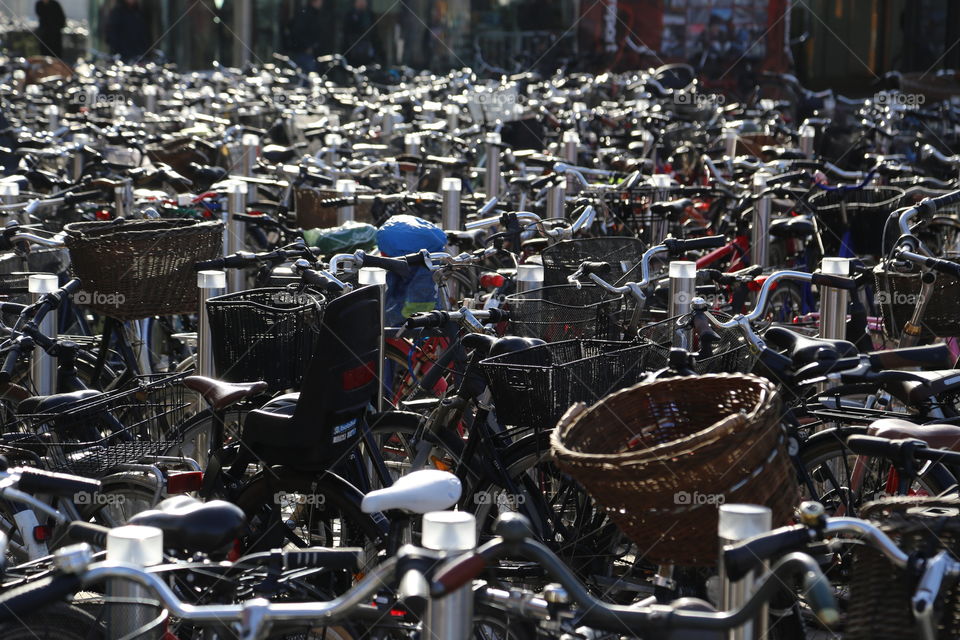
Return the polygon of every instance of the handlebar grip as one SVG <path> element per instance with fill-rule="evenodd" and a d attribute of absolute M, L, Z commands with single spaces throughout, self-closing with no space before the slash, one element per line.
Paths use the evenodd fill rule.
<path fill-rule="evenodd" d="M 788 527 L 784 527 L 724 548 L 723 559 L 727 577 L 733 581 L 738 581 L 751 571 L 757 568 L 765 561 L 792 551 L 803 549 L 812 539 L 810 530 L 801 524 Z"/>
<path fill-rule="evenodd" d="M 105 548 L 108 534 L 111 528 L 92 523 L 79 521 L 74 521 L 69 524 L 67 530 L 67 534 L 69 538 L 77 542 L 85 542 L 99 548 Z"/>
<path fill-rule="evenodd" d="M 417 313 L 407 318 L 404 324 L 407 329 L 430 328 L 436 328 L 441 326 L 450 318 L 448 313 L 441 311 L 424 312 Z"/>
<path fill-rule="evenodd" d="M 595 274 L 601 276 L 610 274 L 612 270 L 612 266 L 606 262 L 584 262 L 580 265 L 580 269 L 584 275 Z"/>
<path fill-rule="evenodd" d="M 194 271 L 215 270 L 222 270 L 225 265 L 225 258 L 216 258 L 209 260 L 202 261 L 194 263 Z"/>
<path fill-rule="evenodd" d="M 867 354 L 871 367 L 878 370 L 891 369 L 898 369 L 906 367 L 917 367 L 934 370 L 948 368 L 952 365 L 949 347 L 945 344 L 932 345 L 906 348 L 875 352 Z"/>
<path fill-rule="evenodd" d="M 15 342 L 10 348 L 4 361 L 2 369 L 0 369 L 0 383 L 8 383 L 12 378 L 13 372 L 20 357 L 22 348 L 19 342 Z"/>
<path fill-rule="evenodd" d="M 854 435 L 847 438 L 846 445 L 849 450 L 856 454 L 881 458 L 896 459 L 900 458 L 901 446 L 905 441 L 903 440 L 892 440 L 885 438 L 863 435 Z"/>
<path fill-rule="evenodd" d="M 305 283 L 325 291 L 338 292 L 342 291 L 340 285 L 333 281 L 321 272 L 310 269 L 304 269 L 301 273 L 301 277 Z"/>
<path fill-rule="evenodd" d="M 79 575 L 58 575 L 43 578 L 9 590 L 0 595 L 0 622 L 20 621 L 21 617 L 34 612 L 46 605 L 64 599 L 69 595 L 77 591 L 82 583 Z"/>
<path fill-rule="evenodd" d="M 18 488 L 22 491 L 33 494 L 37 493 L 54 495 L 64 497 L 69 497 L 79 493 L 85 493 L 94 494 L 99 492 L 101 485 L 100 481 L 77 476 L 52 472 L 40 469 L 28 468 L 21 468 Z"/>
<path fill-rule="evenodd" d="M 926 262 L 927 267 L 944 274 L 952 276 L 956 278 L 960 278 L 960 264 L 948 260 L 937 258 L 929 258 Z"/>
<path fill-rule="evenodd" d="M 426 263 L 424 254 L 419 252 L 405 255 L 402 259 L 411 267 L 420 266 L 425 267 Z"/>
<path fill-rule="evenodd" d="M 377 267 L 384 269 L 393 273 L 402 278 L 407 278 L 410 274 L 410 267 L 404 259 L 372 255 L 364 253 L 362 261 L 364 266 Z"/>
<path fill-rule="evenodd" d="M 283 556 L 285 569 L 320 568 L 334 570 L 342 570 L 354 573 L 360 570 L 363 553 L 363 548 L 344 548 L 340 549 L 318 548 L 311 549 L 307 549 L 284 552 Z"/>
<path fill-rule="evenodd" d="M 439 571 L 434 577 L 434 586 L 431 590 L 431 595 L 439 597 L 463 587 L 481 574 L 488 564 L 486 556 L 480 554 L 469 554 L 456 560 Z"/>
<path fill-rule="evenodd" d="M 714 249 L 723 247 L 727 242 L 725 236 L 708 236 L 704 237 L 687 240 L 665 240 L 663 244 L 666 245 L 670 253 L 675 255 L 688 251 L 700 249 Z"/>
<path fill-rule="evenodd" d="M 492 308 L 488 310 L 488 317 L 487 322 L 492 323 L 497 323 L 510 320 L 510 312 L 507 310 L 499 308 Z"/>
<path fill-rule="evenodd" d="M 82 285 L 82 281 L 78 278 L 72 278 L 60 288 L 60 293 L 67 295 L 71 295 L 79 291 Z"/>
<path fill-rule="evenodd" d="M 843 276 L 828 274 L 818 273 L 812 274 L 811 283 L 820 286 L 844 289 L 850 291 L 856 290 L 857 284 L 855 279 Z"/>
<path fill-rule="evenodd" d="M 916 205 L 922 213 L 930 215 L 934 214 L 941 208 L 960 202 L 960 190 L 934 198 L 927 199 Z"/>

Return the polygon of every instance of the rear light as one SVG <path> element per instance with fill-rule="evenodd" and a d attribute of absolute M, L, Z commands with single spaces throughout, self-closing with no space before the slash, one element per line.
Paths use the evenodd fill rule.
<path fill-rule="evenodd" d="M 34 527 L 33 532 L 33 536 L 36 542 L 44 542 L 52 538 L 52 527 L 44 525 L 39 525 Z"/>
<path fill-rule="evenodd" d="M 197 491 L 201 488 L 203 480 L 203 473 L 198 471 L 191 471 L 189 472 L 170 473 L 167 478 L 167 492 L 170 494 L 176 494 Z"/>
<path fill-rule="evenodd" d="M 100 209 L 95 212 L 96 219 L 102 221 L 111 219 L 112 215 L 110 211 L 105 209 Z"/>
<path fill-rule="evenodd" d="M 481 275 L 480 280 L 480 287 L 486 289 L 493 289 L 502 287 L 505 283 L 505 278 L 503 275 L 495 273 L 486 273 Z"/>
<path fill-rule="evenodd" d="M 364 386 L 374 379 L 375 375 L 375 367 L 373 362 L 369 362 L 365 364 L 346 371 L 342 374 L 342 390 L 349 391 Z"/>

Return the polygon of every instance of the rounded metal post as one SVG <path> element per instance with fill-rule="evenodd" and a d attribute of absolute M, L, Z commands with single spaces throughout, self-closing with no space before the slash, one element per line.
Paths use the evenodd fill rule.
<path fill-rule="evenodd" d="M 83 146 L 89 143 L 89 137 L 85 134 L 75 134 L 73 137 L 73 152 L 71 160 L 72 170 L 72 176 L 75 181 L 80 179 L 83 172 L 84 165 Z"/>
<path fill-rule="evenodd" d="M 460 109 L 456 106 L 452 104 L 448 104 L 444 106 L 444 111 L 446 119 L 447 130 L 449 133 L 453 133 L 459 129 L 459 113 Z"/>
<path fill-rule="evenodd" d="M 820 327 L 819 334 L 821 338 L 836 340 L 845 339 L 847 318 L 848 292 L 842 289 L 820 286 Z M 844 276 L 849 276 L 850 262 L 849 258 L 825 257 L 822 261 L 821 270 L 824 274 Z"/>
<path fill-rule="evenodd" d="M 15 182 L 0 182 L 0 203 L 5 204 L 14 204 L 18 202 L 20 194 L 19 184 Z M 21 224 L 31 224 L 29 213 L 24 210 L 19 215 Z"/>
<path fill-rule="evenodd" d="M 718 531 L 721 554 L 724 546 L 744 540 L 769 531 L 772 526 L 772 512 L 768 507 L 745 504 L 720 505 Z M 723 561 L 721 556 L 719 567 L 721 590 L 721 610 L 728 611 L 739 608 L 748 600 L 754 589 L 757 578 L 762 574 L 762 569 L 748 575 L 736 582 L 731 582 L 725 574 Z M 764 606 L 757 618 L 729 632 L 729 640 L 749 640 L 766 637 L 767 617 L 767 607 Z"/>
<path fill-rule="evenodd" d="M 207 270 L 198 272 L 197 281 L 199 292 L 200 307 L 198 315 L 197 344 L 196 352 L 197 360 L 196 371 L 198 375 L 209 377 L 215 377 L 215 371 L 209 321 L 206 311 L 206 301 L 210 298 L 221 295 L 226 287 L 226 275 L 224 271 Z"/>
<path fill-rule="evenodd" d="M 769 231 L 771 211 L 771 199 L 767 196 L 755 200 L 753 222 L 751 230 L 751 252 L 753 264 L 766 269 L 769 265 Z M 754 175 L 753 184 L 754 195 L 760 195 L 766 188 L 768 174 L 762 172 Z"/>
<path fill-rule="evenodd" d="M 736 157 L 736 150 L 738 138 L 738 131 L 734 128 L 725 128 L 723 131 L 723 136 L 725 152 L 725 156 L 731 161 Z"/>
<path fill-rule="evenodd" d="M 405 153 L 411 156 L 418 157 L 420 154 L 420 148 L 422 140 L 420 134 L 408 134 L 404 137 Z M 413 169 L 405 172 L 406 189 L 412 192 L 417 190 L 419 179 L 417 168 L 415 165 Z"/>
<path fill-rule="evenodd" d="M 667 237 L 669 230 L 669 223 L 666 217 L 653 213 L 648 207 L 647 212 L 647 227 L 649 236 L 648 240 L 651 245 L 658 244 Z M 669 198 L 669 189 L 672 185 L 672 180 L 670 176 L 666 174 L 654 174 L 650 177 L 656 190 L 654 197 L 654 201 L 662 201 Z"/>
<path fill-rule="evenodd" d="M 472 582 L 441 598 L 431 598 L 428 602 L 422 637 L 449 640 L 465 640 L 471 636 L 473 621 L 473 593 Z M 476 520 L 472 514 L 459 511 L 444 511 L 425 514 L 423 518 L 422 535 L 422 544 L 425 548 L 440 551 L 445 555 L 454 556 L 460 553 L 473 550 L 476 544 Z"/>
<path fill-rule="evenodd" d="M 223 249 L 225 256 L 234 254 L 244 249 L 245 224 L 234 218 L 235 214 L 243 214 L 246 210 L 246 199 L 248 188 L 246 182 L 239 180 L 227 181 L 227 208 L 223 215 L 224 228 Z M 227 290 L 232 293 L 244 290 L 244 271 L 240 269 L 232 269 L 227 272 Z"/>
<path fill-rule="evenodd" d="M 516 281 L 516 289 L 517 293 L 521 293 L 540 288 L 543 286 L 544 278 L 544 265 L 533 263 L 519 265 L 517 270 Z"/>
<path fill-rule="evenodd" d="M 485 136 L 486 169 L 485 176 L 485 194 L 487 198 L 499 197 L 500 193 L 501 168 L 500 157 L 500 145 L 502 141 L 499 133 L 495 132 L 488 132 Z"/>
<path fill-rule="evenodd" d="M 390 108 L 383 111 L 381 115 L 381 141 L 386 144 L 390 143 L 394 136 L 396 113 L 392 108 Z"/>
<path fill-rule="evenodd" d="M 241 159 L 241 171 L 243 176 L 250 177 L 254 174 L 253 170 L 256 165 L 260 142 L 260 138 L 254 134 L 244 134 L 241 139 L 242 154 Z"/>
<path fill-rule="evenodd" d="M 816 131 L 812 125 L 803 125 L 800 130 L 799 148 L 801 153 L 808 158 L 814 158 L 814 144 Z"/>
<path fill-rule="evenodd" d="M 144 99 L 144 113 L 157 113 L 157 95 L 158 93 L 156 85 L 148 84 L 142 88 Z"/>
<path fill-rule="evenodd" d="M 31 363 L 31 373 L 34 386 L 38 395 L 50 395 L 56 393 L 57 367 L 57 360 L 38 346 L 34 350 Z M 55 292 L 59 286 L 59 281 L 57 276 L 53 274 L 36 274 L 28 277 L 28 289 L 33 303 L 37 302 L 42 295 Z M 38 326 L 39 331 L 44 335 L 56 339 L 58 327 L 58 314 L 56 310 L 50 310 Z"/>
<path fill-rule="evenodd" d="M 461 230 L 461 196 L 462 184 L 460 178 L 443 178 L 441 182 L 442 208 L 442 228 L 445 230 Z"/>
<path fill-rule="evenodd" d="M 546 214 L 548 218 L 555 219 L 564 219 L 565 215 L 565 199 L 567 187 L 567 181 L 566 177 L 561 177 L 554 185 L 548 188 L 546 199 Z"/>
<path fill-rule="evenodd" d="M 357 183 L 352 180 L 342 179 L 335 182 L 335 190 L 340 194 L 346 197 L 352 198 L 356 192 Z M 337 224 L 342 225 L 347 222 L 355 220 L 355 207 L 352 205 L 338 208 L 338 217 Z"/>
<path fill-rule="evenodd" d="M 670 295 L 669 300 L 668 317 L 678 316 L 689 312 L 691 303 L 696 294 L 696 278 L 697 272 L 696 263 L 691 261 L 670 261 L 669 266 L 669 287 Z"/>
<path fill-rule="evenodd" d="M 326 164 L 332 167 L 336 166 L 339 159 L 339 149 L 343 142 L 343 138 L 338 134 L 331 133 L 326 135 L 324 140 L 326 147 L 325 160 Z"/>
<path fill-rule="evenodd" d="M 581 141 L 578 133 L 572 130 L 568 130 L 563 133 L 562 139 L 563 149 L 562 156 L 566 162 L 575 165 L 578 163 L 579 151 Z"/>
<path fill-rule="evenodd" d="M 48 128 L 50 131 L 54 131 L 58 129 L 60 125 L 60 112 L 57 106 L 52 104 L 45 107 L 43 112 L 47 119 L 48 124 Z"/>
<path fill-rule="evenodd" d="M 164 624 L 153 625 L 147 633 L 137 632 L 158 618 L 162 610 L 155 604 L 157 598 L 150 589 L 125 579 L 112 579 L 107 581 L 107 598 L 114 603 L 107 607 L 107 636 L 115 638 L 135 636 L 149 640 L 162 637 Z M 163 560 L 163 533 L 161 529 L 147 526 L 128 525 L 111 529 L 107 535 L 107 561 L 143 568 L 160 564 Z"/>

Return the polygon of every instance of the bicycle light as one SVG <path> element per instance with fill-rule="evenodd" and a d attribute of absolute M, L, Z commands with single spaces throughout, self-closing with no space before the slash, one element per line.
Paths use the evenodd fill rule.
<path fill-rule="evenodd" d="M 201 488 L 203 480 L 203 473 L 199 471 L 190 471 L 188 472 L 170 473 L 167 477 L 167 492 L 170 494 L 177 494 L 197 491 Z"/>

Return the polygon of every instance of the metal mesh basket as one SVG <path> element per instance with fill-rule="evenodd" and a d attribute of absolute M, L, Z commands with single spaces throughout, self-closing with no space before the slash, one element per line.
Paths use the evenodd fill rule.
<path fill-rule="evenodd" d="M 142 461 L 146 458 L 157 456 L 177 443 L 164 438 L 186 419 L 189 405 L 181 382 L 187 373 L 155 374 L 138 377 L 136 387 L 100 394 L 57 407 L 54 411 L 19 415 L 14 423 L 7 426 L 0 450 L 9 459 L 35 464 L 51 470 L 98 478 L 119 466 Z M 56 434 L 57 443 L 37 437 L 43 430 Z"/>
<path fill-rule="evenodd" d="M 898 339 L 906 322 L 910 320 L 917 305 L 921 288 L 921 275 L 919 271 L 904 273 L 889 270 L 886 263 L 881 263 L 874 268 L 876 287 L 875 300 L 880 308 L 883 320 L 883 328 L 885 335 L 892 339 Z M 937 272 L 937 278 L 923 314 L 920 325 L 922 338 L 943 337 L 960 337 L 960 280 L 950 275 Z"/>
<path fill-rule="evenodd" d="M 924 637 L 911 609 L 911 600 L 917 587 L 918 575 L 895 566 L 879 551 L 868 545 L 856 545 L 853 550 L 852 571 L 850 582 L 845 637 L 851 640 L 896 640 Z M 948 550 L 956 559 L 960 550 L 960 502 L 955 498 L 917 497 L 885 498 L 865 505 L 861 512 L 862 517 L 881 521 L 881 527 L 903 551 L 913 557 L 929 558 L 941 550 Z M 948 584 L 941 593 L 934 613 L 935 637 L 944 640 L 960 637 L 960 583 Z"/>
<path fill-rule="evenodd" d="M 266 381 L 273 391 L 298 387 L 313 354 L 323 315 L 325 298 L 318 293 L 278 287 L 257 289 L 215 297 L 207 301 L 207 312 L 210 324 L 214 360 L 219 377 L 228 381 Z"/>
<path fill-rule="evenodd" d="M 875 187 L 869 188 L 845 190 L 841 189 L 822 191 L 813 195 L 809 201 L 811 208 L 816 212 L 824 245 L 825 255 L 838 255 L 844 235 L 849 231 L 851 248 L 857 255 L 883 255 L 882 241 L 884 228 L 889 214 L 900 206 L 905 190 L 893 187 Z"/>
<path fill-rule="evenodd" d="M 552 428 L 564 411 L 576 402 L 594 403 L 610 392 L 629 386 L 641 380 L 648 369 L 648 359 L 651 354 L 650 346 L 627 342 L 594 340 L 569 340 L 530 348 L 486 359 L 481 362 L 496 408 L 497 416 L 503 424 L 529 428 Z"/>
<path fill-rule="evenodd" d="M 598 261 L 611 263 L 612 273 L 605 279 L 612 283 L 618 282 L 621 278 L 638 264 L 646 247 L 642 241 L 633 237 L 598 237 L 577 239 L 564 241 L 545 248 L 541 253 L 544 269 L 544 286 L 569 284 L 567 278 L 575 272 L 584 261 Z"/>
<path fill-rule="evenodd" d="M 614 296 L 599 287 L 591 285 L 578 286 L 569 284 L 549 286 L 507 296 L 504 305 L 511 313 L 511 333 L 518 336 L 538 338 L 551 343 L 578 338 L 599 339 L 618 338 L 619 329 L 618 322 L 623 306 L 623 296 Z"/>
<path fill-rule="evenodd" d="M 696 358 L 694 369 L 698 375 L 713 373 L 750 373 L 756 362 L 757 355 L 739 329 L 713 329 L 721 339 L 713 344 L 710 355 Z M 677 320 L 686 319 L 690 316 L 680 316 L 667 319 L 642 328 L 637 332 L 640 338 L 652 343 L 654 351 L 662 364 L 653 368 L 667 367 L 670 348 L 683 348 L 693 353 L 701 350 L 700 342 L 695 332 L 689 327 L 689 323 L 685 322 L 683 327 L 678 327 Z M 723 322 L 728 321 L 731 317 L 715 310 L 711 315 Z M 651 366 L 655 364 L 654 356 L 650 357 Z"/>

